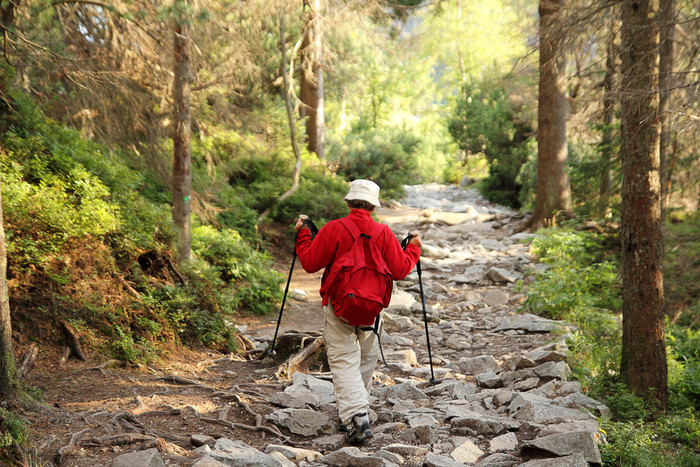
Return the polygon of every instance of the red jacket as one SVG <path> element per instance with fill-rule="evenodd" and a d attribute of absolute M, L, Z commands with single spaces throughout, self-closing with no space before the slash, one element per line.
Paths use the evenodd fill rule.
<path fill-rule="evenodd" d="M 298 257 L 302 266 L 306 272 L 313 273 L 331 265 L 335 257 L 339 257 L 351 249 L 354 240 L 347 228 L 342 225 L 338 220 L 333 220 L 324 225 L 312 241 L 310 231 L 305 228 L 299 231 L 296 249 Z M 401 280 L 409 274 L 420 258 L 420 248 L 410 243 L 404 251 L 396 237 L 385 224 L 382 232 L 377 240 L 379 248 L 394 280 Z M 347 217 L 356 224 L 361 233 L 371 232 L 371 226 L 377 224 L 371 217 L 370 213 L 363 209 L 352 209 Z M 322 305 L 327 305 L 330 297 L 322 295 Z"/>

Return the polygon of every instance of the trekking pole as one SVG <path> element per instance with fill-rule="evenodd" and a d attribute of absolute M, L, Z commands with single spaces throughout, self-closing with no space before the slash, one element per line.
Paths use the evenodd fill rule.
<path fill-rule="evenodd" d="M 305 225 L 310 229 L 313 240 L 318 230 L 314 223 L 305 215 L 300 215 L 299 217 L 303 222 L 302 226 L 297 231 L 295 234 L 294 250 L 287 281 L 278 317 L 275 331 L 273 339 L 270 345 L 263 354 L 263 356 L 274 356 L 275 352 L 274 350 L 284 308 L 290 284 L 293 271 L 297 257 L 296 248 L 296 244 L 299 233 Z"/>
<path fill-rule="evenodd" d="M 432 357 L 431 346 L 430 342 L 426 307 L 422 279 L 421 263 L 419 259 L 416 265 L 416 269 L 418 276 L 420 294 L 421 298 L 423 318 L 425 329 L 431 376 L 429 382 L 434 385 L 440 382 L 436 377 L 435 378 Z M 416 232 L 410 232 L 402 242 L 401 245 L 404 251 L 412 238 L 419 234 Z"/>

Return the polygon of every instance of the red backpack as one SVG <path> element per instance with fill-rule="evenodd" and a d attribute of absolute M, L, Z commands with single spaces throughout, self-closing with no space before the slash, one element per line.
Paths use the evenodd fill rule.
<path fill-rule="evenodd" d="M 352 220 L 345 218 L 338 219 L 350 232 L 354 240 L 352 247 L 332 263 L 323 288 L 327 290 L 336 316 L 345 323 L 354 326 L 372 326 L 381 311 L 389 305 L 393 284 L 392 275 L 377 245 L 376 241 L 385 226 L 381 224 L 374 224 L 369 235 L 360 232 L 358 228 Z"/>

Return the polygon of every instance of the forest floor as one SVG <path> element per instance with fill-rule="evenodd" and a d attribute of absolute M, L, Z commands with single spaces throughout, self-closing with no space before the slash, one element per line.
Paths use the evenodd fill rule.
<path fill-rule="evenodd" d="M 282 440 L 296 447 L 313 449 L 313 438 L 296 435 L 284 430 L 285 441 L 271 433 L 265 417 L 277 408 L 269 402 L 271 394 L 282 391 L 288 383 L 274 378 L 280 361 L 248 359 L 238 355 L 227 355 L 207 350 L 178 349 L 169 351 L 156 363 L 126 368 L 113 361 L 103 361 L 92 358 L 85 362 L 72 359 L 60 366 L 60 350 L 41 349 L 41 353 L 26 381 L 40 393 L 40 398 L 51 410 L 23 414 L 31 423 L 30 444 L 43 465 L 109 466 L 117 455 L 157 446 L 168 465 L 191 466 L 201 455 L 193 453 L 189 440 L 192 434 L 240 440 L 260 450 L 269 444 L 282 444 Z M 296 264 L 289 290 L 300 289 L 307 293 L 308 301 L 288 300 L 281 323 L 280 335 L 290 330 L 321 331 L 323 323 L 318 292 L 321 273 L 307 274 Z M 380 209 L 378 218 L 386 223 L 403 226 L 418 225 L 421 218 L 421 208 Z M 272 337 L 277 319 L 276 315 L 243 316 L 236 322 L 247 327 L 246 334 Z M 281 242 L 273 250 L 276 270 L 288 277 L 292 250 Z M 496 238 L 504 236 L 504 232 L 490 227 L 483 232 Z M 453 295 L 445 307 L 463 302 L 463 296 Z M 533 335 L 531 348 L 543 344 L 543 336 Z M 322 406 L 319 410 L 337 421 L 337 414 Z"/>

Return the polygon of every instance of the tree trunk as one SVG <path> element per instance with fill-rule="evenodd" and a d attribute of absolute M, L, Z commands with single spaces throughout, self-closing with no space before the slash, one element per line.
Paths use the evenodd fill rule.
<path fill-rule="evenodd" d="M 173 118 L 173 180 L 172 184 L 173 202 L 173 220 L 178 231 L 177 256 L 177 262 L 182 263 L 190 258 L 191 242 L 190 216 L 191 208 L 190 192 L 191 188 L 191 161 L 190 142 L 191 134 L 190 95 L 192 76 L 190 47 L 184 11 L 187 7 L 187 0 L 179 0 L 179 6 L 183 11 L 176 12 L 179 16 L 175 19 L 174 30 L 174 70 L 173 103 L 174 107 Z"/>
<path fill-rule="evenodd" d="M 309 151 L 314 153 L 321 159 L 325 159 L 325 139 L 324 128 L 325 124 L 324 107 L 324 86 L 322 65 L 323 53 L 323 46 L 322 42 L 323 34 L 321 24 L 322 0 L 311 0 L 309 4 L 309 12 L 302 44 L 302 68 L 300 98 L 303 104 L 301 111 L 302 117 L 306 117 L 306 124 L 307 146 Z"/>
<path fill-rule="evenodd" d="M 659 113 L 661 129 L 660 140 L 661 200 L 661 212 L 662 226 L 665 221 L 669 195 L 668 190 L 671 173 L 669 169 L 670 124 L 671 120 L 670 111 L 670 106 L 673 72 L 673 61 L 675 17 L 675 0 L 660 0 L 659 20 L 660 34 L 659 59 Z"/>
<path fill-rule="evenodd" d="M 609 199 L 611 187 L 611 175 L 610 168 L 612 163 L 613 147 L 613 130 L 612 126 L 616 101 L 615 96 L 615 46 L 617 21 L 612 21 L 607 47 L 605 68 L 606 66 L 606 70 L 603 82 L 604 91 L 603 104 L 603 123 L 602 136 L 600 145 L 601 167 L 601 173 L 598 208 L 598 216 L 603 217 L 608 210 L 609 206 Z"/>
<path fill-rule="evenodd" d="M 540 16 L 540 67 L 538 121 L 538 155 L 536 207 L 532 217 L 528 223 L 528 227 L 539 227 L 552 224 L 557 210 L 571 212 L 572 206 L 569 177 L 565 169 L 568 153 L 567 149 L 566 130 L 567 104 L 566 97 L 564 39 L 562 29 L 562 17 L 565 0 L 540 0 L 539 8 Z"/>
<path fill-rule="evenodd" d="M 631 390 L 661 410 L 667 409 L 667 371 L 664 332 L 662 259 L 663 250 L 660 197 L 660 161 L 659 154 L 660 124 L 658 116 L 658 59 L 659 31 L 656 17 L 660 0 L 623 0 L 622 5 L 622 58 L 621 79 L 622 89 L 621 108 L 622 128 L 621 132 L 622 190 L 622 219 L 621 223 L 622 261 L 623 328 L 621 374 Z"/>
<path fill-rule="evenodd" d="M 14 399 L 18 396 L 19 388 L 18 375 L 13 348 L 9 298 L 6 272 L 7 268 L 7 254 L 6 250 L 4 224 L 2 213 L 2 197 L 0 192 L 0 399 Z"/>

